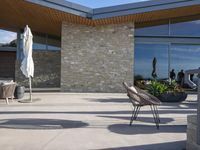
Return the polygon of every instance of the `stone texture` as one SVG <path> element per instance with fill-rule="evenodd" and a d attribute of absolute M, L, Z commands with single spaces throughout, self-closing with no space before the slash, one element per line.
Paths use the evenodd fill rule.
<path fill-rule="evenodd" d="M 195 115 L 191 115 L 189 116 L 188 117 L 187 133 L 187 142 L 186 146 L 187 150 L 200 150 L 200 145 L 197 145 L 197 116 Z"/>
<path fill-rule="evenodd" d="M 32 80 L 32 87 L 35 88 L 47 88 L 60 87 L 60 62 L 61 56 L 60 51 L 33 51 L 33 57 L 35 68 L 34 77 Z M 17 60 L 16 64 L 15 75 L 15 82 L 16 80 L 18 84 L 21 85 L 28 87 L 29 85 L 28 79 L 23 75 L 20 69 L 20 64 Z"/>
<path fill-rule="evenodd" d="M 63 23 L 62 26 L 62 34 L 61 67 L 61 90 L 71 92 L 121 92 L 125 90 L 122 85 L 122 81 L 133 82 L 133 52 L 134 46 L 133 35 L 134 23 L 123 24 L 115 25 L 99 26 L 95 27 L 88 26 Z"/>

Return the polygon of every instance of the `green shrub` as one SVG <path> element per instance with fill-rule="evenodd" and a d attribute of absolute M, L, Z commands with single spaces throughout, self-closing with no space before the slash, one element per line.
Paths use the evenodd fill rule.
<path fill-rule="evenodd" d="M 160 82 L 156 80 L 152 80 L 148 85 L 146 89 L 147 89 L 149 93 L 157 97 L 165 93 L 169 92 L 173 92 L 174 94 L 174 95 L 178 92 L 184 92 L 184 90 L 177 84 L 175 80 L 174 80 L 170 82 Z"/>
<path fill-rule="evenodd" d="M 177 92 L 184 92 L 184 91 L 179 84 L 176 84 L 178 83 L 174 80 L 172 80 L 172 81 L 168 83 L 168 87 L 169 89 L 168 90 L 172 92 L 174 92 L 174 94 Z"/>
<path fill-rule="evenodd" d="M 147 87 L 148 92 L 153 95 L 157 97 L 164 93 L 166 93 L 168 90 L 168 86 L 165 84 L 159 82 L 155 80 L 151 81 L 149 85 Z"/>

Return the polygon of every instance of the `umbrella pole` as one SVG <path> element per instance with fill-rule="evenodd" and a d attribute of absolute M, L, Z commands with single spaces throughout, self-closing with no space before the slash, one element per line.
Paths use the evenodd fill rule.
<path fill-rule="evenodd" d="M 31 80 L 31 75 L 29 78 L 29 82 L 30 94 L 30 100 L 32 103 L 32 93 Z"/>

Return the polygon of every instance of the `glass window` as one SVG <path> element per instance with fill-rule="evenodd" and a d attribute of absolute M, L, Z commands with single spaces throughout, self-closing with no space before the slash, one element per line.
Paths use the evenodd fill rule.
<path fill-rule="evenodd" d="M 200 45 L 188 45 L 176 44 L 172 44 L 171 49 L 171 69 L 174 69 L 176 74 L 177 75 L 179 71 L 183 69 L 184 71 L 187 70 L 192 69 L 196 69 L 200 67 Z M 198 79 L 195 76 L 196 80 Z"/>
<path fill-rule="evenodd" d="M 198 21 L 193 21 L 183 22 L 177 23 L 173 22 L 175 23 L 172 22 L 171 27 L 171 35 L 176 36 L 186 36 L 193 37 L 200 36 L 200 20 L 196 20 Z"/>
<path fill-rule="evenodd" d="M 17 37 L 17 33 L 9 31 L 4 30 L 0 30 L 0 47 L 16 47 L 17 46 L 16 42 L 17 43 L 16 41 Z"/>
<path fill-rule="evenodd" d="M 51 36 L 44 34 L 33 33 L 33 50 L 44 50 L 57 51 L 61 50 L 61 39 L 58 37 Z M 24 47 L 23 46 L 22 43 L 23 41 L 21 38 L 20 44 L 20 48 Z M 21 37 L 23 37 L 22 34 Z"/>
<path fill-rule="evenodd" d="M 33 34 L 33 50 L 46 50 L 47 47 L 46 46 L 47 41 L 46 36 L 47 35 L 41 35 Z"/>
<path fill-rule="evenodd" d="M 61 39 L 56 37 L 50 36 L 48 36 L 47 44 L 47 48 L 48 50 L 57 51 L 61 50 Z"/>
<path fill-rule="evenodd" d="M 138 44 L 136 42 L 135 49 L 135 62 L 134 66 L 135 74 L 135 79 L 151 79 L 155 78 L 159 79 L 163 79 L 163 80 L 168 78 L 168 45 L 164 44 L 142 44 L 144 43 Z M 153 72 L 153 63 L 154 65 L 155 70 Z"/>
<path fill-rule="evenodd" d="M 164 25 L 153 26 L 141 28 L 136 28 L 135 31 L 135 36 L 165 36 L 169 35 L 169 29 L 168 24 L 164 24 Z"/>

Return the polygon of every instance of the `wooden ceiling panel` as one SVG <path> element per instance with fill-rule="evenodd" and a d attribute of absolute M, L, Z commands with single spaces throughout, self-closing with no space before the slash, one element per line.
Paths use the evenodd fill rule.
<path fill-rule="evenodd" d="M 86 18 L 81 17 L 70 14 L 64 12 L 49 8 L 34 4 L 27 2 L 23 0 L 5 0 L 2 2 L 1 0 L 0 5 L 0 27 L 5 28 L 11 29 L 11 30 L 15 31 L 19 29 L 23 29 L 26 24 L 30 26 L 33 31 L 47 33 L 60 36 L 61 32 L 61 27 L 62 21 L 73 23 L 89 25 L 91 21 Z"/>

